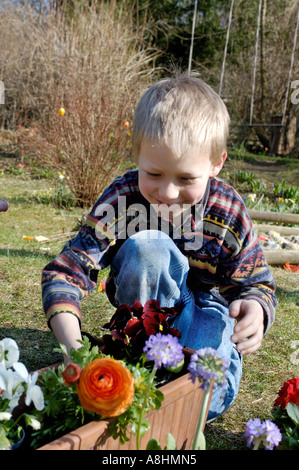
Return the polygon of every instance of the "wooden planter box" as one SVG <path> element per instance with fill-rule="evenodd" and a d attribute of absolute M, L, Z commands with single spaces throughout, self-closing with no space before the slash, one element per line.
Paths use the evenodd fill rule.
<path fill-rule="evenodd" d="M 160 443 L 162 450 L 165 446 L 168 432 L 172 434 L 176 441 L 178 450 L 190 450 L 194 436 L 202 403 L 204 392 L 200 387 L 197 380 L 195 384 L 188 378 L 190 374 L 186 374 L 161 387 L 160 390 L 165 396 L 160 409 L 156 411 L 151 411 L 145 416 L 150 424 L 150 428 L 141 439 L 140 450 L 145 450 L 148 442 L 151 437 L 155 437 Z M 87 424 L 42 447 L 37 450 L 136 450 L 136 436 L 133 434 L 131 440 L 122 446 L 119 441 L 114 439 L 109 435 L 108 428 L 110 420 L 95 421 Z"/>

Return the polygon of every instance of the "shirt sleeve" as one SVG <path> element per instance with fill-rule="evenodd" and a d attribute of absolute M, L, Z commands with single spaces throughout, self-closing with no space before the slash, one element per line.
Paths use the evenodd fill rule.
<path fill-rule="evenodd" d="M 76 237 L 67 243 L 60 254 L 43 269 L 42 276 L 42 302 L 47 321 L 50 327 L 50 321 L 55 315 L 65 312 L 75 315 L 80 323 L 81 321 L 80 300 L 87 296 L 96 287 L 98 271 L 110 265 L 115 252 L 123 241 L 122 236 L 124 227 L 122 223 L 123 214 L 126 210 L 126 205 L 118 202 L 126 200 L 118 198 L 122 196 L 131 195 L 134 190 L 135 179 L 128 177 L 124 176 L 116 179 L 104 192 L 88 215 L 85 224 L 81 228 Z"/>
<path fill-rule="evenodd" d="M 231 256 L 221 261 L 222 282 L 219 287 L 219 291 L 224 298 L 230 303 L 234 300 L 239 299 L 253 299 L 260 303 L 264 310 L 265 314 L 265 332 L 269 330 L 274 321 L 277 302 L 275 294 L 275 282 L 271 273 L 258 239 L 258 237 L 254 230 L 250 219 L 245 211 L 243 216 L 247 219 L 246 224 L 249 228 L 244 238 L 240 242 L 240 249 Z"/>

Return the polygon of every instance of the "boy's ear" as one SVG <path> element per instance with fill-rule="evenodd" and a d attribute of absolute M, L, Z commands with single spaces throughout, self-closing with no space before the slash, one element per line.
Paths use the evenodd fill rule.
<path fill-rule="evenodd" d="M 224 164 L 227 157 L 227 152 L 225 151 L 222 152 L 221 158 L 218 164 L 214 165 L 212 165 L 210 173 L 210 176 L 217 176 L 221 170 Z"/>

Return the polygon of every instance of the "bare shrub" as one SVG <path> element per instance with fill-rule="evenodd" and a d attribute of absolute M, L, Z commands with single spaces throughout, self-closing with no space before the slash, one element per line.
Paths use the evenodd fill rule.
<path fill-rule="evenodd" d="M 23 133 L 21 139 L 23 149 L 27 154 L 31 151 L 45 163 L 54 167 L 65 176 L 65 180 L 74 195 L 79 206 L 89 206 L 94 203 L 97 197 L 107 184 L 130 159 L 130 130 L 128 118 L 131 112 L 130 106 L 131 101 L 127 99 L 127 95 L 119 96 L 116 103 L 109 94 L 94 94 L 93 89 L 86 87 L 79 90 L 71 86 L 64 94 L 63 100 L 66 112 L 61 117 L 58 112 L 61 100 L 56 96 L 44 127 L 40 122 L 28 132 Z"/>
<path fill-rule="evenodd" d="M 52 105 L 53 97 L 62 89 L 66 89 L 71 85 L 81 87 L 85 84 L 92 85 L 95 92 L 104 92 L 101 88 L 104 82 L 105 93 L 110 93 L 115 97 L 125 89 L 138 91 L 156 70 L 153 65 L 157 52 L 152 49 L 143 49 L 145 31 L 142 27 L 135 28 L 130 10 L 123 8 L 121 0 L 108 2 L 101 1 L 93 2 L 92 6 L 74 8 L 71 20 L 65 17 L 63 11 L 57 10 L 41 15 L 28 6 L 12 7 L 8 2 L 0 12 L 0 78 L 5 84 L 5 106 L 0 106 L 0 125 L 11 128 L 15 124 L 27 125 L 33 120 L 47 114 Z"/>
<path fill-rule="evenodd" d="M 75 8 L 71 17 L 65 17 L 63 11 L 56 10 L 45 15 L 38 14 L 29 8 L 6 8 L 0 12 L 0 42 L 6 46 L 0 49 L 1 77 L 5 85 L 5 105 L 1 111 L 2 125 L 9 127 L 20 125 L 30 127 L 32 132 L 22 132 L 20 143 L 22 150 L 38 156 L 40 163 L 48 162 L 64 172 L 69 186 L 81 207 L 92 203 L 107 183 L 108 177 L 114 176 L 122 165 L 129 147 L 128 128 L 124 128 L 124 121 L 130 121 L 133 111 L 142 91 L 146 88 L 156 72 L 154 63 L 157 52 L 153 49 L 143 47 L 146 32 L 143 27 L 135 28 L 128 2 L 116 1 L 106 2 L 96 1 L 90 6 Z M 58 109 L 62 106 L 67 111 L 63 117 L 58 115 Z"/>

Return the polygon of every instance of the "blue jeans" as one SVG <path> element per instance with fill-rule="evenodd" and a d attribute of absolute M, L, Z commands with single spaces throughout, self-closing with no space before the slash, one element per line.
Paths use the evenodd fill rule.
<path fill-rule="evenodd" d="M 242 372 L 242 359 L 229 337 L 233 334 L 234 320 L 229 316 L 227 303 L 208 292 L 192 292 L 187 285 L 187 279 L 189 268 L 188 260 L 177 247 L 171 238 L 163 232 L 150 230 L 137 233 L 126 240 L 116 254 L 111 265 L 111 273 L 116 288 L 115 301 L 118 305 L 125 303 L 131 305 L 138 299 L 142 305 L 149 299 L 158 299 L 162 307 L 180 306 L 181 312 L 172 325 L 181 331 L 180 344 L 196 350 L 201 348 L 210 347 L 216 349 L 220 357 L 225 357 L 230 363 L 226 388 L 217 387 L 214 391 L 211 402 L 207 421 L 213 420 L 231 406 L 237 395 Z"/>

